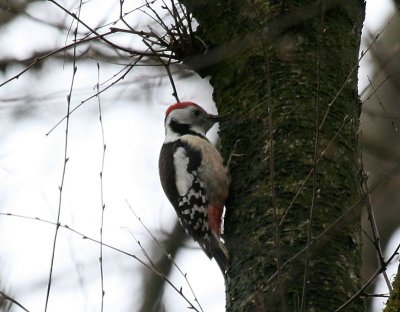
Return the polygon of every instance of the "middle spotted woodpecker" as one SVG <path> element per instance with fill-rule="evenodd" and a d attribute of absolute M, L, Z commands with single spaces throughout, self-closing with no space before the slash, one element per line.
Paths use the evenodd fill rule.
<path fill-rule="evenodd" d="M 213 144 L 206 138 L 206 134 L 213 125 L 222 119 L 218 116 L 209 114 L 197 104 L 190 102 L 180 102 L 170 106 L 166 111 L 165 120 L 165 139 L 159 156 L 159 171 L 161 183 L 166 195 L 176 211 L 180 222 L 186 231 L 201 247 L 210 259 L 214 257 L 219 266 L 225 275 L 229 259 L 227 250 L 220 239 L 224 204 L 228 196 L 230 179 L 227 170 L 224 166 L 222 157 Z"/>

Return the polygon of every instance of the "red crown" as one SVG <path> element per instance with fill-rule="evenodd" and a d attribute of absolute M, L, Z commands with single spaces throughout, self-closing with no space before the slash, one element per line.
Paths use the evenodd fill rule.
<path fill-rule="evenodd" d="M 189 106 L 193 106 L 195 107 L 202 108 L 199 105 L 193 102 L 187 101 L 183 102 L 179 102 L 172 105 L 167 108 L 165 115 L 168 116 L 170 112 L 171 112 L 176 109 L 181 109 L 185 108 Z"/>

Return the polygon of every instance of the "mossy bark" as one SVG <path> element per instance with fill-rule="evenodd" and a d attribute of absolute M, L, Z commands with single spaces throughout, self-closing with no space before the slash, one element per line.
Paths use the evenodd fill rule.
<path fill-rule="evenodd" d="M 388 301 L 386 306 L 384 310 L 384 312 L 395 312 L 400 311 L 400 267 L 399 265 L 398 272 L 392 286 L 393 286 L 393 290 Z"/>
<path fill-rule="evenodd" d="M 302 303 L 305 311 L 333 311 L 349 298 L 361 285 L 361 260 L 360 227 L 358 220 L 342 227 L 340 231 L 328 232 L 329 238 L 323 246 L 311 249 L 307 261 L 305 252 L 289 263 L 277 274 L 278 267 L 305 248 L 309 233 L 313 239 L 318 236 L 346 210 L 359 200 L 361 192 L 358 158 L 357 135 L 360 107 L 357 92 L 357 76 L 354 70 L 349 81 L 344 82 L 357 63 L 364 10 L 364 1 L 331 2 L 297 1 L 272 1 L 262 0 L 246 1 L 184 0 L 183 2 L 199 22 L 198 36 L 209 45 L 209 51 L 199 59 L 188 58 L 187 63 L 203 75 L 210 75 L 214 98 L 220 114 L 229 116 L 230 121 L 221 125 L 221 143 L 224 154 L 228 158 L 236 140 L 240 140 L 235 153 L 244 154 L 231 165 L 232 185 L 225 220 L 225 239 L 232 258 L 226 283 L 227 311 L 300 311 Z M 364 303 L 356 298 L 344 311 L 364 311 Z M 315 177 L 311 174 L 316 154 L 318 159 L 324 150 L 324 154 L 317 164 Z M 303 291 L 305 271 L 307 275 L 306 291 Z M 328 110 L 323 126 L 317 130 Z"/>

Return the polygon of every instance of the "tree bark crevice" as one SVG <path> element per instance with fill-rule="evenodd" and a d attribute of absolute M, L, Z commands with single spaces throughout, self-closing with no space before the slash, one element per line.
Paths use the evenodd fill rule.
<path fill-rule="evenodd" d="M 306 246 L 313 190 L 311 177 L 304 185 L 297 198 L 293 201 L 304 180 L 313 168 L 316 130 L 316 105 L 318 105 L 319 121 L 325 119 L 319 133 L 318 154 L 330 147 L 317 163 L 315 198 L 311 242 L 361 197 L 357 135 L 360 107 L 357 92 L 357 75 L 353 74 L 351 83 L 344 81 L 357 63 L 364 9 L 363 1 L 348 3 L 329 1 L 314 2 L 310 1 L 285 1 L 285 14 L 297 19 L 276 24 L 276 29 L 267 28 L 269 37 L 262 36 L 261 28 L 282 16 L 281 5 L 274 1 L 256 1 L 241 3 L 239 8 L 233 0 L 221 6 L 219 1 L 203 1 L 201 6 L 192 1 L 182 1 L 200 23 L 199 36 L 220 54 L 214 60 L 212 53 L 208 55 L 208 65 L 202 69 L 202 74 L 209 74 L 214 91 L 213 97 L 221 114 L 230 116 L 230 122 L 221 125 L 221 139 L 223 152 L 228 156 L 236 140 L 240 138 L 237 153 L 244 154 L 231 168 L 232 182 L 225 223 L 225 238 L 232 260 L 227 279 L 227 311 L 293 311 L 297 311 L 302 298 L 305 258 L 301 257 L 282 270 L 280 278 L 268 279 L 277 272 L 278 263 L 282 264 Z M 313 249 L 310 253 L 307 286 L 305 294 L 305 311 L 330 311 L 340 306 L 361 286 L 361 252 L 360 223 L 356 221 L 332 233 L 325 245 Z M 364 311 L 362 300 L 357 298 L 345 311 Z M 273 180 L 274 195 L 271 191 L 270 168 L 274 168 Z M 308 6 L 310 10 L 306 17 L 299 15 Z M 345 87 L 330 106 L 330 104 L 344 83 Z M 271 141 L 273 145 L 273 167 L 271 167 Z M 277 219 L 282 222 L 277 231 Z M 204 65 L 198 60 L 196 68 Z"/>

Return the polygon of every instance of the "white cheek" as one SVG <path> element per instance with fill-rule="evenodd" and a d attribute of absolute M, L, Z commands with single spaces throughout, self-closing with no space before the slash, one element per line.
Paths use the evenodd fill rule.
<path fill-rule="evenodd" d="M 187 171 L 187 168 L 189 163 L 189 159 L 187 156 L 186 151 L 183 147 L 179 147 L 174 154 L 174 162 L 176 177 L 176 184 L 179 195 L 182 196 L 186 195 L 189 189 L 193 185 L 194 176 Z"/>
<path fill-rule="evenodd" d="M 164 141 L 164 144 L 176 141 L 180 136 L 172 131 L 173 130 L 167 129 L 166 134 Z"/>

